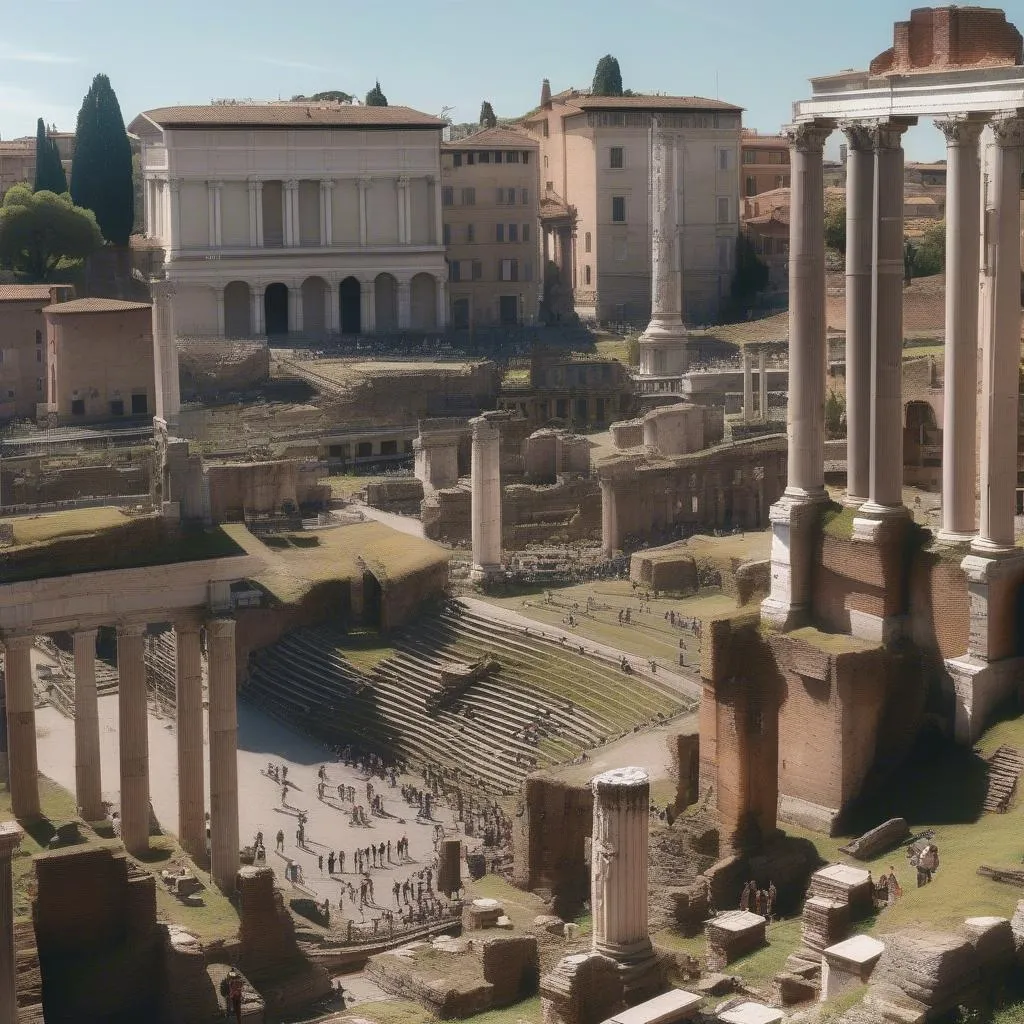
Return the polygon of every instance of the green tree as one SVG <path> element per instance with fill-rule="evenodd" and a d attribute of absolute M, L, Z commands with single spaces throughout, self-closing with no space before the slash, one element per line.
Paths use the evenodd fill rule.
<path fill-rule="evenodd" d="M 300 94 L 291 97 L 291 102 L 321 102 L 330 101 L 342 103 L 350 103 L 355 99 L 353 95 L 343 91 L 337 90 L 329 90 L 307 95 Z"/>
<path fill-rule="evenodd" d="M 389 105 L 386 97 L 383 93 L 380 86 L 379 80 L 377 80 L 374 88 L 367 93 L 365 99 L 366 106 L 378 106 L 385 107 Z"/>
<path fill-rule="evenodd" d="M 913 276 L 918 277 L 930 276 L 943 272 L 945 265 L 945 253 L 946 227 L 944 221 L 939 221 L 926 229 L 919 240 L 915 250 L 912 266 Z"/>
<path fill-rule="evenodd" d="M 485 99 L 482 103 L 479 118 L 479 124 L 481 128 L 489 129 L 497 127 L 497 119 L 490 102 Z"/>
<path fill-rule="evenodd" d="M 78 116 L 76 134 L 76 147 L 71 187 L 73 204 L 93 211 L 104 238 L 115 245 L 127 245 L 134 222 L 134 192 L 131 149 L 118 102 L 107 75 L 97 74 L 85 97 Z"/>
<path fill-rule="evenodd" d="M 0 207 L 0 263 L 38 282 L 49 281 L 61 260 L 82 260 L 103 245 L 103 239 L 93 211 L 74 206 L 68 193 L 58 195 L 50 191 L 32 192 L 28 185 L 16 185 L 8 190 Z"/>
<path fill-rule="evenodd" d="M 746 303 L 769 284 L 770 273 L 767 264 L 761 260 L 746 232 L 741 232 L 738 237 L 736 251 L 736 264 L 731 288 L 732 298 L 738 304 Z"/>
<path fill-rule="evenodd" d="M 845 203 L 839 200 L 826 201 L 824 222 L 825 240 L 826 246 L 845 255 L 846 245 L 846 208 Z"/>
<path fill-rule="evenodd" d="M 595 96 L 623 96 L 622 78 L 618 61 L 614 56 L 607 54 L 599 60 L 596 67 L 591 90 L 591 94 Z"/>
<path fill-rule="evenodd" d="M 50 136 L 46 129 L 43 119 L 39 118 L 37 122 L 36 151 L 36 167 L 33 191 L 50 191 L 61 195 L 68 191 L 67 180 L 55 139 Z"/>

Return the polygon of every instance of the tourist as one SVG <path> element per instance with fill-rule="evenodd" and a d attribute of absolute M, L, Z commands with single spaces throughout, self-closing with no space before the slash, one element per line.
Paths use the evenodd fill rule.
<path fill-rule="evenodd" d="M 924 847 L 918 856 L 917 871 L 917 879 L 918 887 L 928 884 L 932 881 L 933 874 L 938 868 L 939 863 L 937 847 L 930 844 Z"/>
<path fill-rule="evenodd" d="M 338 869 L 339 873 L 344 873 L 345 855 L 344 850 L 339 850 L 338 857 Z"/>
<path fill-rule="evenodd" d="M 284 849 L 284 834 L 283 829 L 278 831 L 276 838 L 276 849 L 278 853 L 283 853 Z"/>
<path fill-rule="evenodd" d="M 324 859 L 322 854 L 318 854 L 318 869 L 321 875 L 323 874 L 324 863 Z"/>
<path fill-rule="evenodd" d="M 767 891 L 766 908 L 766 915 L 771 922 L 774 918 L 776 901 L 777 899 L 777 889 L 771 880 Z"/>
<path fill-rule="evenodd" d="M 227 1008 L 229 1014 L 233 1014 L 238 1024 L 242 1024 L 243 981 L 237 971 L 232 968 L 226 976 L 226 986 Z"/>
<path fill-rule="evenodd" d="M 333 876 L 335 869 L 335 855 L 332 849 L 328 855 L 327 862 L 328 860 L 328 873 Z M 321 859 L 322 862 L 322 856 Z"/>

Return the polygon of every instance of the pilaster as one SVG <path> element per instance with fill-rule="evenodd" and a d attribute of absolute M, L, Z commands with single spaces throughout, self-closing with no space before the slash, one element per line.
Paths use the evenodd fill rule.
<path fill-rule="evenodd" d="M 361 328 L 364 333 L 372 333 L 376 328 L 375 281 L 371 280 L 360 282 L 361 296 Z"/>
<path fill-rule="evenodd" d="M 360 176 L 357 181 L 357 185 L 359 193 L 359 221 L 360 247 L 366 247 L 368 238 L 368 210 L 367 193 L 371 186 L 373 180 L 368 176 Z"/>
<path fill-rule="evenodd" d="M 260 282 L 250 284 L 251 306 L 251 324 L 253 333 L 258 336 L 265 333 L 265 310 L 264 306 L 265 296 L 265 284 Z"/>
<path fill-rule="evenodd" d="M 130 854 L 139 855 L 148 850 L 150 802 L 148 759 L 149 755 L 147 701 L 143 645 L 145 624 L 129 623 L 117 627 L 117 652 L 119 687 L 119 748 L 121 799 L 120 817 L 122 842 Z"/>
<path fill-rule="evenodd" d="M 398 329 L 407 330 L 411 327 L 411 281 L 407 278 L 400 278 L 398 282 L 397 309 Z"/>
<path fill-rule="evenodd" d="M 35 705 L 31 658 L 34 636 L 26 634 L 4 636 L 6 652 L 5 670 L 8 753 L 8 783 L 14 817 L 20 819 L 34 819 L 40 815 L 35 718 Z"/>
<path fill-rule="evenodd" d="M 208 227 L 209 247 L 218 249 L 222 244 L 222 227 L 221 198 L 223 182 L 219 181 L 207 181 L 208 197 Z"/>
<path fill-rule="evenodd" d="M 742 355 L 743 401 L 742 414 L 744 422 L 748 423 L 753 421 L 753 375 L 752 358 L 750 353 L 745 346 Z"/>
<path fill-rule="evenodd" d="M 248 178 L 249 202 L 250 246 L 262 248 L 264 244 L 263 235 L 262 189 L 264 183 L 260 179 Z"/>
<path fill-rule="evenodd" d="M 15 851 L 20 844 L 23 833 L 16 821 L 0 822 L 0 1024 L 18 1024 L 19 1014 L 17 995 L 17 974 L 14 939 L 14 916 L 12 860 Z"/>
<path fill-rule="evenodd" d="M 299 245 L 299 225 L 297 213 L 299 183 L 297 179 L 287 179 L 282 186 L 284 247 L 295 247 Z"/>
<path fill-rule="evenodd" d="M 333 246 L 333 204 L 332 197 L 335 181 L 328 179 L 320 180 L 320 219 L 321 246 L 328 247 Z"/>
<path fill-rule="evenodd" d="M 177 254 L 180 250 L 181 236 L 180 192 L 182 181 L 177 178 L 169 178 L 166 183 L 169 194 L 169 222 L 167 234 L 168 251 L 172 254 Z"/>
<path fill-rule="evenodd" d="M 234 891 L 239 862 L 236 675 L 235 666 L 235 620 L 225 617 L 210 619 L 207 628 L 209 655 L 209 682 L 211 874 L 214 882 L 222 892 L 229 894 Z"/>
<path fill-rule="evenodd" d="M 85 821 L 98 821 L 103 819 L 105 814 L 102 800 L 100 746 L 97 693 L 95 677 L 96 629 L 77 630 L 73 635 L 75 699 L 75 765 L 77 810 Z"/>

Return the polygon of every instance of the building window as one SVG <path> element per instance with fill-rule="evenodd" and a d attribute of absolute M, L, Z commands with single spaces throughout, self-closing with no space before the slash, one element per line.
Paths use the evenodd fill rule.
<path fill-rule="evenodd" d="M 462 188 L 462 205 L 466 206 L 475 205 L 475 188 L 472 187 Z"/>
<path fill-rule="evenodd" d="M 468 166 L 471 166 L 475 164 L 475 157 L 477 155 L 473 152 L 468 152 L 466 155 L 466 161 Z"/>
<path fill-rule="evenodd" d="M 451 244 L 451 224 L 445 223 L 442 228 L 443 240 L 443 244 L 447 245 Z"/>
<path fill-rule="evenodd" d="M 544 120 L 542 128 L 542 134 L 545 138 L 549 137 L 549 124 L 547 120 Z"/>
<path fill-rule="evenodd" d="M 499 269 L 500 271 L 500 280 L 504 282 L 513 282 L 519 280 L 518 263 L 518 259 L 504 259 L 500 261 Z"/>
<path fill-rule="evenodd" d="M 591 285 L 591 267 L 589 263 L 584 266 L 584 285 Z"/>
<path fill-rule="evenodd" d="M 453 162 L 454 167 L 462 167 L 462 153 L 457 151 L 452 154 Z"/>
<path fill-rule="evenodd" d="M 482 280 L 482 262 L 479 260 L 473 260 L 471 270 L 472 276 L 472 280 L 477 281 Z"/>
<path fill-rule="evenodd" d="M 728 197 L 717 197 L 717 222 L 721 224 L 730 222 L 730 205 Z"/>
<path fill-rule="evenodd" d="M 456 260 L 449 261 L 449 281 L 454 282 L 461 282 L 460 261 Z"/>
<path fill-rule="evenodd" d="M 616 223 L 624 223 L 626 220 L 626 201 L 625 197 L 620 196 L 612 197 L 612 221 Z"/>
<path fill-rule="evenodd" d="M 584 244 L 586 254 L 587 253 L 591 253 L 592 249 L 592 235 L 589 231 L 585 233 Z"/>
<path fill-rule="evenodd" d="M 42 331 L 37 329 L 35 332 L 35 341 L 36 345 L 42 345 Z"/>
<path fill-rule="evenodd" d="M 508 205 L 515 205 L 516 199 L 516 189 L 512 188 L 508 188 L 507 193 L 506 200 Z"/>
<path fill-rule="evenodd" d="M 452 206 L 454 202 L 454 191 L 452 186 L 442 186 L 442 206 Z"/>
<path fill-rule="evenodd" d="M 124 415 L 124 401 L 121 399 L 115 399 L 110 402 L 110 412 L 112 416 L 120 417 Z"/>
<path fill-rule="evenodd" d="M 80 416 L 85 414 L 85 404 L 84 399 L 73 399 L 71 402 L 71 415 Z"/>
<path fill-rule="evenodd" d="M 609 167 L 612 169 L 622 169 L 624 166 L 624 152 L 623 147 L 611 147 L 609 153 Z"/>
<path fill-rule="evenodd" d="M 747 176 L 745 183 L 745 192 L 746 196 L 750 197 L 757 194 L 757 184 L 755 176 Z"/>
<path fill-rule="evenodd" d="M 524 243 L 530 241 L 530 227 L 529 223 L 527 223 L 522 225 L 522 232 L 521 236 Z"/>
<path fill-rule="evenodd" d="M 518 225 L 514 223 L 508 225 L 507 238 L 510 243 L 514 243 L 518 242 Z"/>
<path fill-rule="evenodd" d="M 506 192 L 504 188 L 498 186 L 497 191 L 497 205 L 504 205 Z"/>
<path fill-rule="evenodd" d="M 502 164 L 502 151 L 493 151 L 493 159 L 495 164 Z"/>
<path fill-rule="evenodd" d="M 520 201 L 522 205 L 528 205 L 529 201 L 529 190 L 525 188 L 520 190 Z"/>
<path fill-rule="evenodd" d="M 719 151 L 719 171 L 726 171 L 730 170 L 731 164 L 731 150 L 722 147 Z"/>
<path fill-rule="evenodd" d="M 508 151 L 505 156 L 505 162 L 511 164 L 516 164 L 520 162 L 520 151 Z"/>
<path fill-rule="evenodd" d="M 522 155 L 522 163 L 525 165 L 529 164 L 530 152 L 528 151 L 523 151 L 521 155 Z"/>
<path fill-rule="evenodd" d="M 473 223 L 466 224 L 466 243 L 473 243 L 475 240 L 475 229 Z"/>
<path fill-rule="evenodd" d="M 744 149 L 742 152 L 742 164 L 755 164 L 757 160 L 755 151 L 750 149 Z"/>
<path fill-rule="evenodd" d="M 146 415 L 148 411 L 148 403 L 146 394 L 133 394 L 131 397 L 131 411 L 134 416 Z"/>
<path fill-rule="evenodd" d="M 481 151 L 477 156 L 478 164 L 490 164 L 490 151 Z"/>
<path fill-rule="evenodd" d="M 495 225 L 496 238 L 496 242 L 502 243 L 505 240 L 504 235 L 505 225 L 500 223 Z"/>

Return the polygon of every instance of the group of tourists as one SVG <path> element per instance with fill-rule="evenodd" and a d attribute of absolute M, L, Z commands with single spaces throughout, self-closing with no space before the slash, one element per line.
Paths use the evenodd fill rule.
<path fill-rule="evenodd" d="M 751 880 L 744 885 L 740 896 L 739 909 L 743 911 L 749 911 L 766 918 L 770 923 L 774 918 L 777 893 L 774 883 L 770 880 L 767 889 L 761 889 L 755 880 Z"/>

